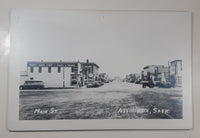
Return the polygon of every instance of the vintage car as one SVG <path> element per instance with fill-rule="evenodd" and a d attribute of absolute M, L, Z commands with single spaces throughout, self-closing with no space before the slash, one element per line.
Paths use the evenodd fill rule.
<path fill-rule="evenodd" d="M 105 84 L 104 83 L 99 81 L 93 81 L 95 82 L 91 82 L 87 84 L 87 88 L 96 88 L 101 86 Z"/>
<path fill-rule="evenodd" d="M 20 91 L 21 90 L 26 89 L 43 89 L 45 86 L 43 81 L 29 80 L 28 80 L 24 82 L 24 84 L 19 86 Z"/>

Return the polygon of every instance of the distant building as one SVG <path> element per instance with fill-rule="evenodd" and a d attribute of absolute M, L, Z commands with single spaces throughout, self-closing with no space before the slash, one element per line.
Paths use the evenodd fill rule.
<path fill-rule="evenodd" d="M 134 74 L 135 82 L 136 83 L 140 83 L 141 78 L 141 74 L 137 73 Z"/>
<path fill-rule="evenodd" d="M 109 76 L 105 73 L 99 73 L 99 81 L 106 83 L 110 82 L 110 80 Z"/>
<path fill-rule="evenodd" d="M 126 82 L 134 83 L 135 81 L 135 74 L 130 74 L 126 76 Z"/>
<path fill-rule="evenodd" d="M 116 81 L 122 81 L 120 77 L 116 76 L 115 76 L 113 80 Z"/>

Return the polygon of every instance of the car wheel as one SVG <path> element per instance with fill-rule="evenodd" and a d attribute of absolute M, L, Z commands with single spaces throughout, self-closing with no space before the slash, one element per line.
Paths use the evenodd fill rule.
<path fill-rule="evenodd" d="M 141 86 L 144 88 L 146 88 L 146 85 L 144 84 Z"/>
<path fill-rule="evenodd" d="M 153 82 L 152 84 L 151 82 L 149 85 L 149 88 L 153 88 L 154 86 Z"/>
<path fill-rule="evenodd" d="M 18 88 L 21 90 L 24 88 L 21 86 Z"/>

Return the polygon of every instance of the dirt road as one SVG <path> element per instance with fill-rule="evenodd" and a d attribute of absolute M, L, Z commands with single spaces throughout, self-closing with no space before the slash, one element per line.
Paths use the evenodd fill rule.
<path fill-rule="evenodd" d="M 170 89 L 162 88 L 147 88 L 145 89 L 141 87 L 141 85 L 131 83 L 119 82 L 111 82 L 104 85 L 98 88 L 84 88 L 76 89 L 38 90 L 26 90 L 20 91 L 20 109 L 19 114 L 20 120 L 37 120 L 60 119 L 160 119 L 164 118 L 171 119 L 169 118 L 177 119 L 182 118 L 182 90 L 179 88 L 168 88 Z"/>

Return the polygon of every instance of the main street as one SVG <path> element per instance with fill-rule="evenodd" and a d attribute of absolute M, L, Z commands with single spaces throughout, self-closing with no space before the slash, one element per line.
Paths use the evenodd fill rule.
<path fill-rule="evenodd" d="M 122 82 L 120 81 L 115 81 L 113 82 L 107 83 L 102 86 L 98 88 L 85 88 L 85 87 L 77 89 L 55 89 L 33 90 L 26 90 L 20 91 L 20 105 L 19 109 L 20 111 L 19 115 L 21 120 L 32 120 L 39 119 L 37 120 L 56 119 L 160 119 L 165 118 L 169 119 L 173 118 L 175 119 L 182 118 L 182 92 L 181 88 L 142 88 L 142 86 L 138 84 Z"/>

